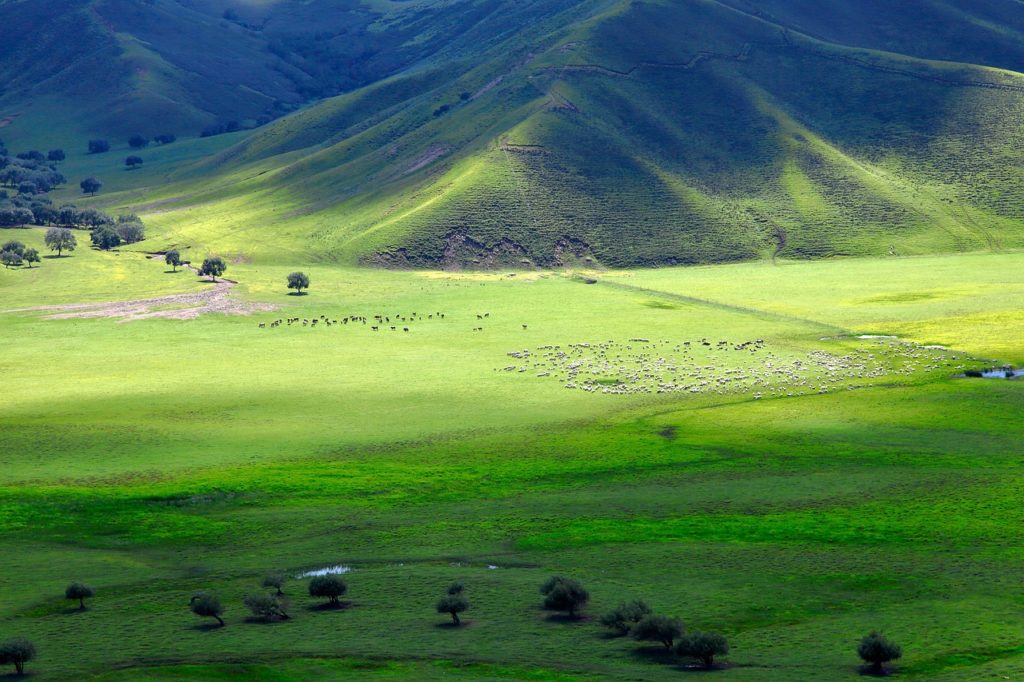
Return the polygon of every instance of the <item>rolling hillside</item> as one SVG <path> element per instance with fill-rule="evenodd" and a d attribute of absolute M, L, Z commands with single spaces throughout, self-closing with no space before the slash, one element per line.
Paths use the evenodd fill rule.
<path fill-rule="evenodd" d="M 392 75 L 272 122 L 210 158 L 188 166 L 156 163 L 131 189 L 101 198 L 104 203 L 132 206 L 146 214 L 157 235 L 152 246 L 193 245 L 258 260 L 275 260 L 284 251 L 330 260 L 397 267 L 483 267 L 548 266 L 580 262 L 613 266 L 716 262 L 780 256 L 802 258 L 1006 249 L 1024 245 L 1021 115 L 1024 111 L 1024 11 L 1015 0 L 888 3 L 877 1 L 686 0 L 675 2 L 538 2 L 501 6 L 469 23 L 473 30 L 422 34 L 445 45 Z M 419 11 L 467 13 L 480 3 L 424 3 Z M 408 8 L 395 17 L 419 16 Z M 283 1 L 277 11 L 300 6 Z"/>

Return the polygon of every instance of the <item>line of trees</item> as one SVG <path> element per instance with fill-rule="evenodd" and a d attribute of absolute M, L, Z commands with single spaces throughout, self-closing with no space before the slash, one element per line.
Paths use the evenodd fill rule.
<path fill-rule="evenodd" d="M 688 633 L 680 619 L 658 614 L 643 600 L 624 602 L 600 618 L 600 623 L 620 636 L 630 635 L 639 642 L 656 642 L 679 657 L 696 661 L 706 670 L 713 670 L 716 658 L 729 654 L 729 641 L 720 633 L 694 631 Z M 290 601 L 283 590 L 288 580 L 284 573 L 270 573 L 263 578 L 261 587 L 272 591 L 246 594 L 242 602 L 251 614 L 250 620 L 270 622 L 291 620 Z M 554 575 L 540 586 L 544 609 L 567 612 L 569 619 L 578 620 L 589 601 L 590 594 L 577 579 Z M 886 665 L 902 657 L 901 647 L 874 630 L 861 640 L 855 650 L 865 665 L 865 672 L 880 676 L 886 672 Z M 346 605 L 340 599 L 348 593 L 348 583 L 338 573 L 313 576 L 306 586 L 310 597 L 329 600 L 322 608 L 339 608 Z M 463 582 L 457 581 L 450 584 L 445 593 L 436 603 L 435 612 L 450 616 L 453 628 L 462 625 L 460 615 L 470 609 Z M 18 675 L 24 674 L 25 664 L 36 657 L 35 644 L 22 637 L 0 642 L 0 665 L 14 665 Z M 215 591 L 203 590 L 193 594 L 187 606 L 195 616 L 215 619 L 219 627 L 226 626 L 224 605 Z M 79 611 L 87 608 L 86 600 L 95 597 L 95 589 L 75 580 L 65 588 L 64 599 L 77 602 Z"/>

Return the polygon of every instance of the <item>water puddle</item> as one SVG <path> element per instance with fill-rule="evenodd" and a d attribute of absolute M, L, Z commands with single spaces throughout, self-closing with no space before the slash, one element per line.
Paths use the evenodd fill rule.
<path fill-rule="evenodd" d="M 311 577 L 338 574 L 345 574 L 350 572 L 353 570 L 351 567 L 343 565 L 335 565 L 307 571 L 300 573 L 296 576 L 296 579 L 301 579 Z"/>
<path fill-rule="evenodd" d="M 1002 367 L 1000 368 L 989 368 L 981 370 L 969 370 L 963 375 L 969 378 L 1002 379 L 1014 379 L 1020 377 L 1024 377 L 1024 369 L 1015 369 L 1011 367 Z"/>

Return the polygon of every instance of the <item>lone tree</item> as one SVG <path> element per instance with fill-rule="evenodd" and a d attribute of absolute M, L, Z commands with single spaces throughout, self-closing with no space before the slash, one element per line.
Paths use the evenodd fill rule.
<path fill-rule="evenodd" d="M 181 261 L 180 254 L 177 250 L 169 250 L 165 255 L 165 263 L 172 266 L 172 271 L 176 273 L 176 267 L 181 265 Z"/>
<path fill-rule="evenodd" d="M 882 674 L 886 663 L 899 659 L 902 655 L 902 648 L 889 640 L 877 631 L 873 631 L 862 639 L 857 649 L 857 653 L 861 659 L 870 665 L 871 672 L 875 674 Z"/>
<path fill-rule="evenodd" d="M 221 627 L 226 624 L 221 617 L 224 610 L 217 595 L 212 593 L 201 592 L 194 595 L 190 601 L 190 608 L 193 613 L 202 617 L 211 617 L 216 619 Z"/>
<path fill-rule="evenodd" d="M 310 596 L 320 598 L 329 598 L 329 605 L 336 606 L 340 604 L 340 597 L 347 593 L 347 584 L 340 576 L 332 574 L 316 576 L 309 582 L 308 591 Z"/>
<path fill-rule="evenodd" d="M 65 598 L 69 600 L 78 600 L 80 611 L 86 608 L 84 599 L 94 597 L 94 591 L 91 587 L 79 582 L 73 582 L 65 589 Z"/>
<path fill-rule="evenodd" d="M 723 656 L 729 654 L 729 648 L 726 638 L 720 634 L 712 633 L 693 632 L 682 636 L 676 647 L 676 653 L 681 657 L 698 659 L 706 670 L 713 667 L 715 656 Z"/>
<path fill-rule="evenodd" d="M 247 608 L 249 608 L 253 615 L 266 621 L 275 619 L 288 620 L 290 617 L 286 612 L 287 605 L 284 600 L 275 595 L 263 594 L 248 595 L 244 601 Z"/>
<path fill-rule="evenodd" d="M 80 182 L 80 187 L 84 193 L 92 195 L 96 194 L 102 186 L 103 183 L 95 178 L 90 177 Z"/>
<path fill-rule="evenodd" d="M 52 227 L 47 230 L 44 238 L 44 242 L 49 249 L 57 252 L 59 258 L 63 251 L 73 252 L 78 244 L 75 235 L 69 228 L 63 227 Z"/>
<path fill-rule="evenodd" d="M 623 603 L 611 611 L 603 615 L 600 620 L 603 625 L 611 629 L 621 636 L 628 634 L 631 628 L 646 616 L 652 614 L 652 610 L 643 600 L 635 600 L 628 603 Z"/>
<path fill-rule="evenodd" d="M 589 592 L 575 579 L 559 576 L 555 576 L 548 579 L 540 588 L 541 594 L 545 596 L 544 603 L 545 609 L 568 612 L 569 617 L 573 619 L 577 618 L 577 613 L 589 600 Z"/>
<path fill-rule="evenodd" d="M 111 146 L 108 141 L 103 139 L 94 139 L 88 141 L 88 150 L 90 154 L 96 154 L 108 152 Z"/>
<path fill-rule="evenodd" d="M 293 272 L 288 275 L 287 280 L 287 287 L 290 289 L 295 289 L 298 295 L 302 295 L 302 289 L 308 288 L 310 284 L 308 276 L 301 272 Z"/>
<path fill-rule="evenodd" d="M 140 134 L 135 134 L 130 137 L 128 141 L 129 145 L 132 149 L 138 149 L 146 147 L 149 143 L 149 139 Z"/>
<path fill-rule="evenodd" d="M 144 163 L 143 159 L 139 156 L 135 155 L 130 155 L 125 160 L 125 165 L 130 169 L 128 170 L 133 170 L 140 166 Z"/>
<path fill-rule="evenodd" d="M 667 649 L 671 649 L 675 640 L 683 633 L 683 624 L 679 619 L 655 614 L 646 616 L 635 625 L 632 630 L 633 636 L 637 641 L 645 641 L 660 642 Z"/>
<path fill-rule="evenodd" d="M 437 602 L 436 609 L 438 613 L 450 615 L 454 626 L 459 626 L 461 622 L 459 614 L 469 609 L 470 605 L 468 599 L 460 592 L 458 593 L 445 595 Z"/>
<path fill-rule="evenodd" d="M 26 663 L 32 660 L 36 657 L 36 649 L 32 642 L 24 638 L 14 638 L 0 643 L 0 665 L 14 665 L 18 675 L 24 675 L 24 668 Z"/>
<path fill-rule="evenodd" d="M 40 257 L 38 251 L 34 248 L 28 248 L 24 251 L 23 258 L 26 263 L 27 263 L 29 268 L 31 268 L 33 263 L 40 263 Z"/>
<path fill-rule="evenodd" d="M 213 282 L 217 282 L 216 278 L 221 275 L 226 271 L 227 267 L 223 259 L 219 257 L 207 257 L 204 261 L 198 273 L 201 276 L 209 276 Z"/>
<path fill-rule="evenodd" d="M 269 574 L 263 579 L 262 586 L 266 588 L 272 588 L 276 590 L 276 595 L 280 596 L 284 594 L 282 589 L 288 578 L 283 573 L 275 573 L 273 574 Z"/>

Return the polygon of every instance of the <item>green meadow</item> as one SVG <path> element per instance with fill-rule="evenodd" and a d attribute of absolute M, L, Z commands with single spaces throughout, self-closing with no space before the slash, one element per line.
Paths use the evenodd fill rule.
<path fill-rule="evenodd" d="M 713 678 L 727 680 L 858 680 L 857 641 L 877 628 L 904 646 L 898 677 L 926 680 L 1014 679 L 1024 673 L 1024 528 L 1020 523 L 1023 383 L 957 377 L 964 369 L 1024 362 L 1024 253 L 1014 252 L 633 270 L 464 273 L 229 262 L 230 291 L 132 251 L 101 252 L 80 248 L 33 268 L 0 269 L 0 434 L 1 636 L 32 638 L 40 652 L 28 671 L 44 680 L 263 680 L 406 679 L 497 680 L 686 679 L 693 672 L 652 645 L 609 636 L 597 618 L 620 602 L 640 597 L 693 629 L 725 633 L 733 650 Z M 707 377 L 826 358 L 829 365 L 872 356 L 862 378 L 823 369 L 806 390 L 738 387 L 712 380 L 697 390 L 612 394 L 621 374 L 594 375 L 595 391 L 569 387 L 556 370 L 548 377 L 510 352 L 532 358 L 576 346 L 589 363 L 602 343 L 622 354 L 682 357 L 689 340 Z M 242 601 L 270 571 L 287 573 L 292 619 L 272 624 L 249 622 Z M 568 622 L 541 609 L 540 583 L 554 573 L 577 577 L 592 593 L 582 619 Z M 348 608 L 318 610 L 299 574 L 328 566 L 348 566 Z M 447 627 L 433 605 L 452 580 L 463 580 L 472 606 L 459 629 Z M 226 628 L 212 628 L 188 611 L 190 595 L 215 589 L 226 606 Z M 249 315 L 180 313 L 212 290 L 251 310 Z M 155 298 L 150 317 L 126 320 L 115 307 L 60 307 Z M 97 589 L 84 612 L 62 597 L 72 579 Z M 284 276 L 300 268 L 313 280 L 308 296 L 287 295 Z M 702 351 L 701 339 L 735 345 L 761 340 L 764 351 Z M 23 229 L 0 234 L 42 248 L 42 230 Z"/>

